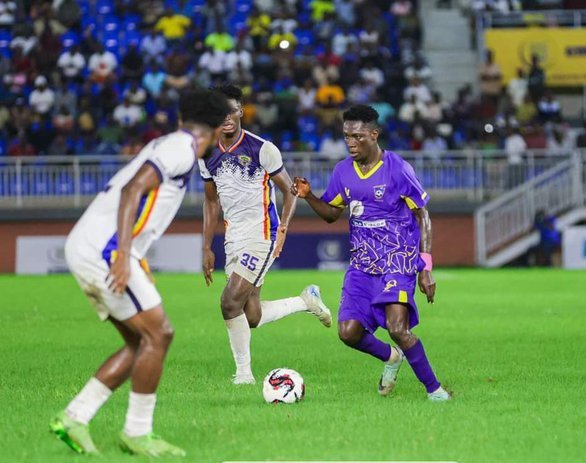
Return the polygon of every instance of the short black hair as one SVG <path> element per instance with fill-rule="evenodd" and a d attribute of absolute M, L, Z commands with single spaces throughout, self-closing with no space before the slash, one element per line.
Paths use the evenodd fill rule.
<path fill-rule="evenodd" d="M 194 123 L 205 124 L 214 129 L 220 126 L 231 111 L 230 107 L 225 96 L 218 92 L 202 89 L 195 89 L 181 94 L 179 101 L 179 111 L 181 119 L 184 123 Z"/>
<path fill-rule="evenodd" d="M 359 104 L 352 106 L 343 113 L 343 121 L 358 121 L 362 122 L 366 124 L 371 124 L 378 128 L 378 122 L 379 114 L 373 107 L 366 105 Z"/>
<path fill-rule="evenodd" d="M 228 99 L 233 99 L 240 103 L 243 95 L 243 93 L 241 89 L 235 85 L 230 83 L 227 83 L 220 86 L 211 87 L 210 89 L 218 92 L 222 94 Z"/>

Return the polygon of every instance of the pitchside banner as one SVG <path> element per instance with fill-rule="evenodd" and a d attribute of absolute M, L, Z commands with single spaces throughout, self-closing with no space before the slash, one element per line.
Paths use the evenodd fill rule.
<path fill-rule="evenodd" d="M 562 249 L 563 253 L 563 267 L 567 269 L 586 269 L 586 226 L 577 226 L 566 229 L 563 233 Z"/>
<path fill-rule="evenodd" d="M 202 234 L 173 234 L 163 236 L 160 240 L 154 243 L 146 257 L 152 270 L 164 272 L 201 272 L 202 258 Z M 65 236 L 19 236 L 17 240 L 16 253 L 16 274 L 42 274 L 67 272 L 68 270 L 64 255 Z"/>
<path fill-rule="evenodd" d="M 490 29 L 485 32 L 485 47 L 493 51 L 495 60 L 499 65 L 503 74 L 505 83 L 516 76 L 518 67 L 527 71 L 531 64 L 531 58 L 534 53 L 539 56 L 546 75 L 547 85 L 557 87 L 586 85 L 586 29 L 582 28 L 571 29 L 567 28 L 531 28 Z"/>
<path fill-rule="evenodd" d="M 285 243 L 282 254 L 273 264 L 272 269 L 309 269 L 332 270 L 343 270 L 347 268 L 350 257 L 348 234 L 288 234 Z M 216 270 L 224 269 L 225 257 L 222 238 L 216 237 L 213 243 L 213 249 L 216 256 Z"/>

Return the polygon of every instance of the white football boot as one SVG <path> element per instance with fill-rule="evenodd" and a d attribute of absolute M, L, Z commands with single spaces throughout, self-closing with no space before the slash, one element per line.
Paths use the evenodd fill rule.
<path fill-rule="evenodd" d="M 428 396 L 428 400 L 435 402 L 442 402 L 449 401 L 451 398 L 450 394 L 444 389 L 440 386 L 438 389 L 432 392 L 427 394 Z"/>
<path fill-rule="evenodd" d="M 302 292 L 300 296 L 308 307 L 307 311 L 316 316 L 325 327 L 331 327 L 332 321 L 331 311 L 326 307 L 321 298 L 319 286 L 313 284 L 306 287 Z"/>
<path fill-rule="evenodd" d="M 399 370 L 402 364 L 405 357 L 401 349 L 397 347 L 393 347 L 397 351 L 399 355 L 399 359 L 393 363 L 385 363 L 385 364 L 378 386 L 378 393 L 383 396 L 389 395 L 395 387 Z"/>

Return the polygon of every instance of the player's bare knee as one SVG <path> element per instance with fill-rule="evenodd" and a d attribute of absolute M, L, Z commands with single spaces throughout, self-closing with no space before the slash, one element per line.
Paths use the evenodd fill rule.
<path fill-rule="evenodd" d="M 339 325 L 338 330 L 338 335 L 340 340 L 349 346 L 354 346 L 359 343 L 363 333 L 360 333 L 350 327 L 343 325 Z"/>
<path fill-rule="evenodd" d="M 242 313 L 242 309 L 241 305 L 233 298 L 228 294 L 224 293 L 221 298 L 221 308 L 224 319 L 231 319 L 236 317 Z"/>

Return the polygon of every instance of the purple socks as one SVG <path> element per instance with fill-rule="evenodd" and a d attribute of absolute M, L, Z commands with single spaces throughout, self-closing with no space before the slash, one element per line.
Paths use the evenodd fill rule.
<path fill-rule="evenodd" d="M 439 388 L 440 384 L 435 375 L 427 357 L 423 345 L 419 339 L 417 343 L 407 350 L 403 351 L 413 371 L 420 382 L 424 384 L 428 393 L 433 392 Z"/>
<path fill-rule="evenodd" d="M 371 355 L 379 359 L 384 362 L 388 361 L 390 357 L 391 353 L 391 346 L 381 341 L 368 331 L 364 331 L 363 335 L 359 342 L 353 347 L 358 350 Z"/>

